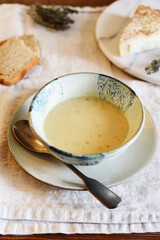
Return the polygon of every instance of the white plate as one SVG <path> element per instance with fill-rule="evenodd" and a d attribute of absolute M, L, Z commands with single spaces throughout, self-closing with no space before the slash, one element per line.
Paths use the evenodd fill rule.
<path fill-rule="evenodd" d="M 138 0 L 134 1 L 128 0 L 119 0 L 108 6 L 100 16 L 97 22 L 96 27 L 96 38 L 98 42 L 100 48 L 105 55 L 112 62 L 120 68 L 134 76 L 149 82 L 160 85 L 160 71 L 159 71 L 150 75 L 146 74 L 145 67 L 150 64 L 152 60 L 156 59 L 160 59 L 160 48 L 143 52 L 138 54 L 132 55 L 133 56 L 120 57 L 119 54 L 118 44 L 121 30 L 122 30 L 132 16 L 138 5 L 143 5 L 152 7 L 154 9 L 160 9 L 160 1 L 154 0 Z"/>
<path fill-rule="evenodd" d="M 126 180 L 144 168 L 151 160 L 153 156 L 155 149 L 157 139 L 156 130 L 155 126 L 149 113 L 145 110 L 146 117 L 144 129 L 141 134 L 137 141 L 124 152 L 123 154 L 111 161 L 103 161 L 99 164 L 95 166 L 78 166 L 78 169 L 82 171 L 85 174 L 102 182 L 107 186 L 112 186 L 120 183 Z M 21 119 L 27 119 L 28 114 L 28 110 L 32 97 L 30 97 L 19 109 L 15 114 L 10 124 L 8 131 L 8 144 L 11 152 L 14 158 L 19 165 L 28 173 L 37 179 L 48 184 L 58 187 L 68 189 L 77 190 L 81 190 L 85 189 L 83 182 L 74 173 L 52 156 L 47 154 L 42 154 L 34 153 L 26 149 L 17 142 L 12 133 L 12 124 Z"/>

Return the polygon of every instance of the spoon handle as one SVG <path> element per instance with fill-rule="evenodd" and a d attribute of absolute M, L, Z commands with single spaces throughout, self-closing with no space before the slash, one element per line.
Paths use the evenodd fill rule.
<path fill-rule="evenodd" d="M 86 176 L 75 167 L 74 166 L 70 164 L 66 164 L 73 172 L 81 178 L 89 192 L 98 200 L 106 207 L 112 209 L 112 208 L 116 208 L 119 204 L 121 202 L 121 198 L 117 195 L 114 193 L 108 188 L 98 181 L 94 179 L 90 178 Z"/>

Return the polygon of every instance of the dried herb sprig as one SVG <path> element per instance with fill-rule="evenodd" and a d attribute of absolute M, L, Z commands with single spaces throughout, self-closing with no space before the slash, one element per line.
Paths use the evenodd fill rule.
<path fill-rule="evenodd" d="M 158 60 L 154 59 L 156 60 L 152 60 L 152 61 L 145 69 L 148 75 L 149 74 L 154 73 L 158 71 L 160 67 L 160 59 Z"/>
<path fill-rule="evenodd" d="M 34 4 L 29 8 L 28 13 L 32 18 L 37 23 L 49 28 L 52 28 L 58 30 L 65 30 L 69 28 L 71 26 L 69 25 L 75 22 L 67 15 L 70 14 L 77 13 L 79 12 L 71 8 L 66 7 L 56 6 L 50 5 L 52 6 L 47 6 L 39 4 Z"/>

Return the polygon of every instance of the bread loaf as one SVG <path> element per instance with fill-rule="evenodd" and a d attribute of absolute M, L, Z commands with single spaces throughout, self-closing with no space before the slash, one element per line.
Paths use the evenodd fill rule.
<path fill-rule="evenodd" d="M 119 42 L 119 46 L 120 56 L 125 56 L 133 54 L 152 49 L 160 47 L 160 10 L 154 9 L 149 8 L 151 7 L 140 5 L 135 12 L 131 20 L 128 24 L 123 30 L 121 34 Z"/>
<path fill-rule="evenodd" d="M 16 36 L 6 40 L 0 43 L 0 83 L 4 84 L 5 85 L 10 85 L 14 84 L 24 77 L 24 75 L 30 71 L 33 67 L 40 63 L 40 50 L 38 45 L 33 35 L 23 35 L 25 36 L 18 37 Z"/>

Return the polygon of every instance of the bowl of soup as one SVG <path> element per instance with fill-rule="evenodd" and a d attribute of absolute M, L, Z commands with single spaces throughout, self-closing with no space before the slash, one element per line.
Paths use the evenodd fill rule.
<path fill-rule="evenodd" d="M 40 89 L 34 96 L 29 108 L 29 123 L 32 130 L 37 137 L 44 145 L 50 153 L 60 160 L 69 164 L 84 165 L 93 165 L 99 163 L 103 160 L 110 160 L 121 154 L 132 144 L 133 144 L 141 133 L 144 125 L 145 117 L 143 105 L 134 91 L 128 86 L 119 80 L 106 75 L 95 73 L 74 73 L 59 77 L 49 82 Z"/>

